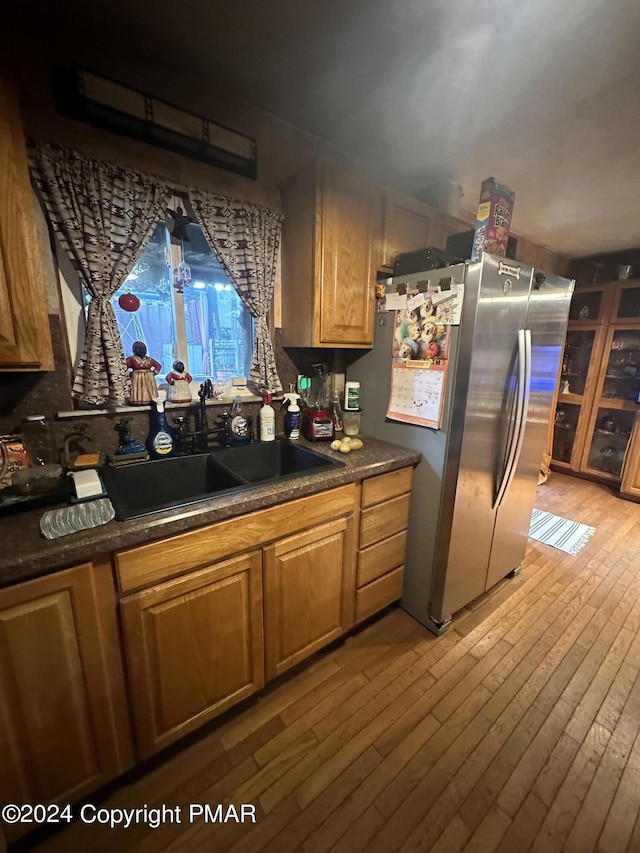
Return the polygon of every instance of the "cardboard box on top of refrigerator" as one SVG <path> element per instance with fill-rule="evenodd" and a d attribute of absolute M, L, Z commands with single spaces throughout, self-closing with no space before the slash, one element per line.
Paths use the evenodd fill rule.
<path fill-rule="evenodd" d="M 512 190 L 491 177 L 482 182 L 472 251 L 471 260 L 478 260 L 483 252 L 504 257 L 506 253 L 515 196 Z"/>

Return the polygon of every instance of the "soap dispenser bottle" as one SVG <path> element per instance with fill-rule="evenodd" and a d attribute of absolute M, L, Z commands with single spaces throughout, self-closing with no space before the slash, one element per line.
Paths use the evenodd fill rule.
<path fill-rule="evenodd" d="M 173 455 L 175 451 L 175 436 L 173 431 L 168 425 L 164 409 L 164 404 L 162 400 L 158 398 L 152 402 L 151 426 L 146 444 L 149 454 L 151 458 L 160 459 L 167 458 Z"/>
<path fill-rule="evenodd" d="M 240 445 L 249 444 L 251 440 L 251 436 L 248 419 L 245 415 L 241 402 L 241 398 L 238 394 L 235 398 L 230 411 L 230 445 Z"/>
<path fill-rule="evenodd" d="M 275 411 L 271 405 L 272 399 L 272 394 L 267 391 L 263 391 L 263 404 L 259 414 L 259 437 L 261 442 L 271 441 L 275 441 Z"/>

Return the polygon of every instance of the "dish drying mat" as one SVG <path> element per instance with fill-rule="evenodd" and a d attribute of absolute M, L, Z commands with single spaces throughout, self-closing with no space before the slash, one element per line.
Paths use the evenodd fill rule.
<path fill-rule="evenodd" d="M 48 539 L 53 539 L 68 535 L 86 529 L 90 529 L 107 523 L 115 517 L 115 511 L 111 502 L 107 497 L 96 500 L 83 502 L 61 509 L 50 510 L 44 513 L 40 520 L 40 528 L 43 535 Z"/>

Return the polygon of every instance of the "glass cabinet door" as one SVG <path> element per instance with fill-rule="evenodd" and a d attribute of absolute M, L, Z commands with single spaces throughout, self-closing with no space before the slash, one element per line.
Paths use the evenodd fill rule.
<path fill-rule="evenodd" d="M 586 468 L 594 472 L 619 478 L 621 474 L 625 453 L 632 431 L 635 417 L 635 413 L 631 411 L 599 407 L 597 411 L 595 426 L 591 440 Z"/>
<path fill-rule="evenodd" d="M 598 289 L 576 288 L 572 297 L 569 314 L 569 321 L 581 321 L 590 322 L 598 321 L 603 317 L 604 299 L 604 292 L 602 288 Z"/>
<path fill-rule="evenodd" d="M 640 329 L 616 329 L 612 334 L 601 395 L 602 398 L 612 399 L 629 402 L 640 402 Z"/>
<path fill-rule="evenodd" d="M 560 395 L 566 394 L 583 395 L 584 393 L 596 335 L 596 330 L 572 330 L 568 331 L 566 338 L 562 364 L 560 386 L 559 391 Z"/>
<path fill-rule="evenodd" d="M 621 288 L 615 316 L 616 321 L 631 321 L 640 318 L 640 285 L 628 285 Z"/>
<path fill-rule="evenodd" d="M 579 404 L 562 402 L 559 398 L 556 408 L 554 423 L 552 454 L 552 459 L 558 462 L 570 464 L 572 460 L 581 409 Z"/>

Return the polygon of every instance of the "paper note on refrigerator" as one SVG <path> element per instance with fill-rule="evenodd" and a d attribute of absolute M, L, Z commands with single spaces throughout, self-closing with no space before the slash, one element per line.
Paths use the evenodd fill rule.
<path fill-rule="evenodd" d="M 464 294 L 464 286 L 453 284 L 450 290 L 444 291 L 433 295 L 432 299 L 432 303 L 435 309 L 435 318 L 437 323 L 445 325 L 459 325 L 460 321 Z"/>
<path fill-rule="evenodd" d="M 405 309 L 407 305 L 407 295 L 394 292 L 387 292 L 385 296 L 385 311 L 396 311 Z"/>

